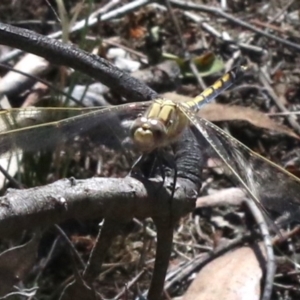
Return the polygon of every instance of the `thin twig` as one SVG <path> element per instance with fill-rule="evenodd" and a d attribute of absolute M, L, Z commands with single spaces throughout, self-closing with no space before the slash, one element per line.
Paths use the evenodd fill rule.
<path fill-rule="evenodd" d="M 126 4 L 121 7 L 107 13 L 103 13 L 106 11 L 103 8 L 97 11 L 98 12 L 93 14 L 87 19 L 85 18 L 77 23 L 70 29 L 69 33 L 73 33 L 85 27 L 90 27 L 96 24 L 100 21 L 107 21 L 116 18 L 118 18 L 131 12 L 139 8 L 144 6 L 150 2 L 150 0 L 137 0 Z M 9 61 L 15 58 L 24 52 L 21 50 L 14 50 L 1 57 L 0 62 L 4 63 Z M 62 37 L 62 31 L 59 31 L 49 35 L 48 37 L 54 39 Z M 110 1 L 106 7 L 110 9 L 112 4 L 119 1 Z"/>
<path fill-rule="evenodd" d="M 121 292 L 114 297 L 114 299 L 125 299 L 127 298 L 122 298 L 131 287 L 139 281 L 137 280 L 140 280 L 142 276 L 146 273 L 146 270 L 144 269 L 138 273 L 131 281 L 127 284 L 126 285 Z"/>
<path fill-rule="evenodd" d="M 300 49 L 300 44 L 295 43 L 283 38 L 281 38 L 259 29 L 253 26 L 245 21 L 239 19 L 219 9 L 214 7 L 205 5 L 201 5 L 186 1 L 176 0 L 170 0 L 173 6 L 180 7 L 178 8 L 185 9 L 189 9 L 203 12 L 216 15 L 222 17 L 231 22 L 254 32 L 272 40 L 276 41 L 288 47 L 294 48 L 295 49 L 299 51 Z"/>
<path fill-rule="evenodd" d="M 140 81 L 130 76 L 113 65 L 106 60 L 100 57 L 84 51 L 71 44 L 64 44 L 59 41 L 52 39 L 28 30 L 22 29 L 6 24 L 0 23 L 0 43 L 21 49 L 45 58 L 50 62 L 59 65 L 64 65 L 73 68 L 94 78 L 104 84 L 113 89 L 121 95 L 132 101 L 143 101 L 153 99 L 158 97 L 157 93 L 144 84 Z"/>
<path fill-rule="evenodd" d="M 233 40 L 231 41 L 226 40 L 223 35 L 211 25 L 208 23 L 204 21 L 204 18 L 188 11 L 183 11 L 184 16 L 199 24 L 202 28 L 204 30 L 210 34 L 211 35 L 228 43 L 229 42 L 233 44 L 235 44 L 242 49 L 249 51 L 254 52 L 260 55 L 266 52 L 263 48 L 259 47 L 256 45 L 252 45 L 245 43 L 241 42 L 237 42 Z M 159 7 L 158 4 L 157 7 Z"/>
<path fill-rule="evenodd" d="M 79 101 L 71 95 L 58 88 L 53 84 L 41 78 L 34 75 L 29 74 L 20 70 L 14 68 L 2 63 L 0 63 L 0 68 L 6 69 L 12 72 L 18 73 L 35 81 L 41 82 L 42 83 L 50 89 L 57 93 L 62 95 L 66 97 L 67 99 L 71 100 L 75 103 L 80 106 L 84 106 L 84 104 L 80 101 Z"/>
<path fill-rule="evenodd" d="M 267 78 L 268 77 L 265 70 L 262 67 L 259 73 L 259 78 L 261 82 L 265 88 L 268 92 L 269 95 L 277 106 L 282 112 L 289 112 L 288 110 L 283 104 L 280 100 L 271 86 L 268 81 Z M 294 128 L 297 133 L 300 133 L 300 126 L 295 118 L 295 116 L 293 115 L 287 115 L 287 119 L 290 125 Z"/>
<path fill-rule="evenodd" d="M 199 76 L 197 68 L 191 56 L 189 51 L 188 51 L 186 43 L 183 38 L 182 32 L 179 24 L 176 17 L 175 16 L 169 0 L 165 0 L 166 5 L 169 13 L 171 17 L 173 23 L 177 32 L 184 55 L 184 57 L 189 63 L 190 68 L 198 83 L 202 90 L 203 90 L 207 87 L 206 86 L 204 82 L 200 76 Z"/>
<path fill-rule="evenodd" d="M 169 273 L 166 278 L 166 282 L 164 288 L 166 290 L 170 289 L 172 285 L 176 283 L 181 282 L 186 279 L 191 273 L 196 272 L 202 267 L 206 264 L 225 253 L 235 248 L 240 245 L 242 245 L 248 240 L 250 236 L 246 234 L 236 239 L 225 245 L 223 245 L 207 253 L 201 253 L 191 261 L 189 261 L 182 266 L 180 273 L 177 269 L 176 273 L 172 272 Z"/>
<path fill-rule="evenodd" d="M 278 19 L 282 14 L 286 12 L 289 7 L 293 4 L 295 0 L 290 0 L 279 12 L 272 17 L 271 18 L 268 22 L 270 24 L 277 20 L 278 20 Z"/>
<path fill-rule="evenodd" d="M 273 249 L 272 240 L 269 231 L 268 226 L 262 212 L 255 203 L 251 200 L 247 200 L 246 202 L 260 229 L 264 244 L 266 252 L 266 256 L 267 260 L 266 265 L 266 270 L 265 283 L 261 299 L 264 300 L 269 300 L 271 297 L 273 284 L 276 271 L 275 258 Z"/>
<path fill-rule="evenodd" d="M 80 264 L 82 268 L 85 268 L 86 266 L 85 262 L 82 259 L 80 255 L 74 246 L 74 245 L 68 237 L 64 230 L 58 225 L 56 223 L 54 226 L 59 233 L 66 242 L 70 248 Z"/>

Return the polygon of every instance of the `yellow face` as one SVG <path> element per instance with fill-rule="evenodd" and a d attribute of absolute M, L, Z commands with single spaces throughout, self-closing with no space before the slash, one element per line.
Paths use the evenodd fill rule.
<path fill-rule="evenodd" d="M 134 143 L 139 150 L 144 153 L 148 153 L 158 148 L 168 145 L 179 137 L 181 133 L 188 124 L 188 120 L 179 107 L 178 103 L 168 100 L 158 99 L 153 102 L 144 115 L 135 120 L 131 128 L 131 136 Z"/>

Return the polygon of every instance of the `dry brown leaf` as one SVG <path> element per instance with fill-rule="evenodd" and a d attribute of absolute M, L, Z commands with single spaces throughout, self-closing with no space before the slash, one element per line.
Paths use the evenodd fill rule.
<path fill-rule="evenodd" d="M 190 286 L 182 300 L 260 300 L 260 286 L 263 273 L 260 265 L 261 253 L 260 249 L 257 245 L 253 248 L 247 247 L 243 247 L 228 253 L 214 260 L 201 269 L 197 276 Z"/>
<path fill-rule="evenodd" d="M 238 120 L 242 121 L 246 121 L 257 127 L 269 130 L 288 135 L 294 138 L 299 139 L 300 137 L 289 128 L 281 124 L 275 122 L 262 112 L 249 108 L 240 106 L 232 105 L 233 106 L 220 104 L 212 103 L 203 107 L 199 112 L 199 116 L 213 122 L 228 121 Z M 188 101 L 193 98 L 180 95 L 173 93 L 168 93 L 164 94 L 165 98 L 176 101 Z"/>

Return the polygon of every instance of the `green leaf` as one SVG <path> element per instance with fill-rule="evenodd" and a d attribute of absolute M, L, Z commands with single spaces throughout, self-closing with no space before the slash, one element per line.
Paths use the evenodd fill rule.
<path fill-rule="evenodd" d="M 207 52 L 199 56 L 193 58 L 193 60 L 198 70 L 198 75 L 202 77 L 205 77 L 210 76 L 223 70 L 224 68 L 224 63 L 222 59 L 214 55 L 215 54 L 211 52 Z M 177 62 L 181 69 L 181 73 L 184 78 L 193 77 L 194 77 L 194 74 L 190 71 L 189 62 L 184 59 L 169 53 L 164 53 L 163 56 L 166 59 L 173 60 Z"/>

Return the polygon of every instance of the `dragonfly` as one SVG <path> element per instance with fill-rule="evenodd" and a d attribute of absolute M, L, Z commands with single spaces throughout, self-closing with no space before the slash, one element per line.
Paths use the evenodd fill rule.
<path fill-rule="evenodd" d="M 289 219 L 299 219 L 300 189 L 300 180 L 281 167 L 256 153 L 220 128 L 216 125 L 197 115 L 200 109 L 234 84 L 247 70 L 247 66 L 239 65 L 228 72 L 194 99 L 186 102 L 173 101 L 166 99 L 156 99 L 148 102 L 130 103 L 116 106 L 85 108 L 32 108 L 4 110 L 0 112 L 0 157 L 7 158 L 15 155 L 29 152 L 33 153 L 47 149 L 52 149 L 62 144 L 82 142 L 86 148 L 96 144 L 108 149 L 123 149 L 127 154 L 133 152 L 143 155 L 168 146 L 179 139 L 186 128 L 190 128 L 194 137 L 200 143 L 204 139 L 208 148 L 206 152 L 212 157 L 222 161 L 224 168 L 230 171 L 236 183 L 243 188 L 256 204 L 262 209 L 269 208 L 279 213 L 285 213 Z"/>

